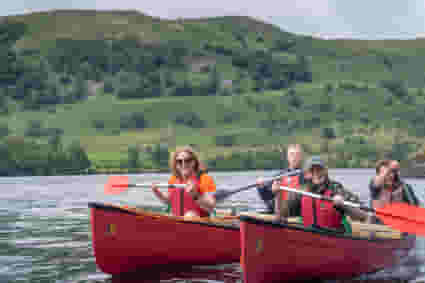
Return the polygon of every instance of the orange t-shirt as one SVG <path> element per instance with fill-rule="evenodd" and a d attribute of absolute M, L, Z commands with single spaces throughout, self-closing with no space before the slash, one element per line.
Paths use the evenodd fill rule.
<path fill-rule="evenodd" d="M 205 173 L 202 173 L 199 180 L 199 189 L 198 187 L 199 192 L 201 195 L 205 193 L 211 192 L 215 192 L 216 190 L 216 186 L 214 182 L 213 178 Z M 168 183 L 171 184 L 182 184 L 183 182 L 177 177 L 173 175 L 172 175 L 169 180 Z"/>

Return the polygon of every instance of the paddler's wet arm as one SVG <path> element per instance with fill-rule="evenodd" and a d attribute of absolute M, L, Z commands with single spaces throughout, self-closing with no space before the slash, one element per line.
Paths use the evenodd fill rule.
<path fill-rule="evenodd" d="M 156 197 L 162 202 L 167 205 L 170 203 L 170 200 L 168 192 L 165 192 L 161 191 L 157 188 L 153 186 L 152 190 Z"/>
<path fill-rule="evenodd" d="M 345 206 L 343 209 L 343 213 L 349 216 L 354 220 L 365 221 L 367 220 L 369 216 L 368 213 L 358 208 L 351 207 Z"/>
<path fill-rule="evenodd" d="M 260 197 L 263 201 L 268 201 L 273 200 L 274 196 L 273 192 L 272 191 L 272 185 L 270 184 L 266 184 L 268 185 L 258 186 L 257 185 L 257 190 Z"/>
<path fill-rule="evenodd" d="M 340 195 L 344 201 L 352 202 L 353 203 L 359 203 L 360 205 L 360 200 L 359 196 L 355 194 L 350 190 L 344 187 L 341 183 L 337 182 L 333 182 L 333 186 L 334 188 L 335 194 Z M 355 220 L 366 221 L 368 218 L 368 214 L 367 212 L 360 209 L 349 206 L 338 206 L 337 209 L 342 213 L 348 215 Z"/>
<path fill-rule="evenodd" d="M 199 198 L 195 200 L 199 205 L 201 207 L 206 210 L 210 212 L 213 211 L 216 206 L 216 202 L 215 198 L 211 195 L 207 193 L 203 193 Z"/>
<path fill-rule="evenodd" d="M 257 190 L 260 197 L 264 202 L 268 203 L 273 200 L 276 195 L 272 190 L 272 181 L 264 182 L 262 178 L 258 178 L 257 181 Z M 283 171 L 281 171 L 281 172 L 272 176 L 272 178 L 277 177 L 287 172 L 287 170 Z"/>

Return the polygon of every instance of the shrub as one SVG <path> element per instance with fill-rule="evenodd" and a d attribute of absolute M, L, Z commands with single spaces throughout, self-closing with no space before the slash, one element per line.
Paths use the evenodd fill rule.
<path fill-rule="evenodd" d="M 233 146 L 235 143 L 236 137 L 233 135 L 223 135 L 221 136 L 216 136 L 215 139 L 215 144 L 218 146 Z"/>
<path fill-rule="evenodd" d="M 46 135 L 42 126 L 42 122 L 39 120 L 32 120 L 30 121 L 29 122 L 27 128 L 25 131 L 25 136 L 36 137 L 40 137 Z"/>
<path fill-rule="evenodd" d="M 162 168 L 167 166 L 168 165 L 169 155 L 169 150 L 167 145 L 163 144 L 155 144 L 153 148 L 151 154 L 152 161 L 159 167 Z"/>
<path fill-rule="evenodd" d="M 397 97 L 401 98 L 408 95 L 408 90 L 406 85 L 403 81 L 397 80 L 384 80 L 386 81 L 381 81 L 381 86 L 387 89 L 394 95 Z"/>
<path fill-rule="evenodd" d="M 10 132 L 8 125 L 3 124 L 1 125 L 0 126 L 0 138 L 8 136 Z"/>
<path fill-rule="evenodd" d="M 105 121 L 101 120 L 93 120 L 92 123 L 93 127 L 98 130 L 103 130 L 105 127 Z"/>
<path fill-rule="evenodd" d="M 179 114 L 178 114 L 174 120 L 175 123 L 180 124 L 193 128 L 201 128 L 205 127 L 205 121 L 204 121 L 199 117 L 197 113 L 191 112 L 184 112 Z"/>
<path fill-rule="evenodd" d="M 112 80 L 106 80 L 103 87 L 104 93 L 108 93 L 110 94 L 114 93 L 115 89 L 113 85 L 113 84 Z"/>
<path fill-rule="evenodd" d="M 241 115 L 239 112 L 227 111 L 226 111 L 223 116 L 218 118 L 217 121 L 219 123 L 232 123 L 240 120 L 241 119 Z"/>
<path fill-rule="evenodd" d="M 330 127 L 324 127 L 326 128 L 322 128 L 321 132 L 321 136 L 326 139 L 332 139 L 336 138 L 336 136 L 335 129 Z"/>
<path fill-rule="evenodd" d="M 144 114 L 140 112 L 136 112 L 128 114 L 123 114 L 120 118 L 120 128 L 123 129 L 143 129 L 147 126 L 147 122 L 144 117 Z"/>
<path fill-rule="evenodd" d="M 140 166 L 140 151 L 137 145 L 132 145 L 134 146 L 129 146 L 128 151 L 128 168 L 139 168 Z"/>

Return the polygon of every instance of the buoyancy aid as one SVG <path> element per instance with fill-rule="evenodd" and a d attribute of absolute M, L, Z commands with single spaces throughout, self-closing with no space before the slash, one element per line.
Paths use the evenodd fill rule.
<path fill-rule="evenodd" d="M 301 179 L 299 175 L 294 175 L 296 176 L 283 176 L 281 179 L 281 186 L 299 189 L 301 184 Z M 282 191 L 281 195 L 283 200 L 287 200 L 287 196 L 288 192 L 286 191 Z"/>
<path fill-rule="evenodd" d="M 313 225 L 313 224 L 322 227 L 337 229 L 342 227 L 342 215 L 339 211 L 334 208 L 333 202 L 311 198 L 312 197 L 303 196 L 301 199 L 301 212 L 304 226 L 307 227 Z M 331 198 L 333 193 L 331 189 L 326 189 L 323 195 Z"/>
<path fill-rule="evenodd" d="M 192 197 L 192 196 L 183 189 L 169 188 L 169 193 L 171 209 L 172 214 L 176 216 L 184 216 L 186 212 L 190 211 L 194 211 L 201 217 L 209 217 L 209 212 L 199 206 L 199 205 Z M 200 191 L 200 180 L 203 176 L 202 174 L 199 176 L 192 176 L 191 180 L 196 184 L 198 192 L 199 192 L 201 196 L 204 192 Z M 184 184 L 187 182 L 184 182 L 177 177 L 176 176 L 172 176 L 169 181 L 169 184 Z"/>

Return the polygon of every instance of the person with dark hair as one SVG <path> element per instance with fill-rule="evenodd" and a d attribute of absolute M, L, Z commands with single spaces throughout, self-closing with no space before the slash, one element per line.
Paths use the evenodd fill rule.
<path fill-rule="evenodd" d="M 400 179 L 400 163 L 396 160 L 379 160 L 376 165 L 376 176 L 371 181 L 369 185 L 371 204 L 372 207 L 381 207 L 392 202 L 403 202 L 414 205 L 419 205 L 420 203 L 413 191 L 412 187 Z"/>

